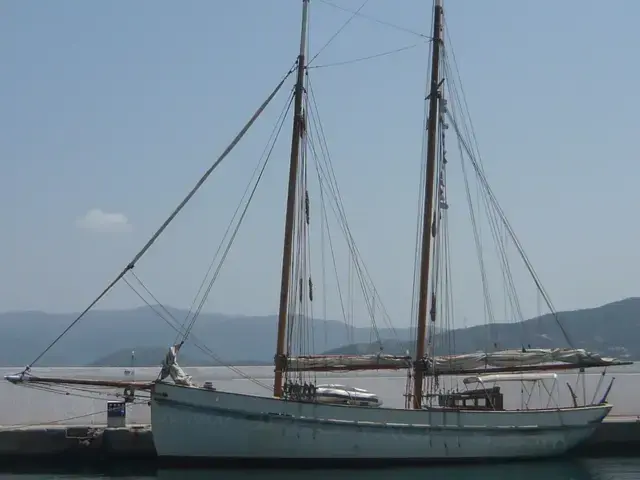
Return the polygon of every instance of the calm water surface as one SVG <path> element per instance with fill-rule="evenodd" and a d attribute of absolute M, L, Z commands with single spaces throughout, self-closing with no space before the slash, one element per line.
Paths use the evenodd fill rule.
<path fill-rule="evenodd" d="M 87 480 L 100 479 L 138 480 L 147 479 L 176 480 L 208 480 L 214 478 L 218 480 L 322 480 L 352 480 L 356 478 L 365 478 L 369 480 L 403 480 L 408 479 L 453 480 L 640 480 L 640 459 L 628 459 L 581 460 L 559 462 L 513 463 L 499 465 L 394 469 L 358 470 L 243 470 L 161 470 L 146 474 L 132 474 L 125 471 L 102 473 L 11 473 L 0 474 L 0 480 L 24 480 L 69 479 Z"/>

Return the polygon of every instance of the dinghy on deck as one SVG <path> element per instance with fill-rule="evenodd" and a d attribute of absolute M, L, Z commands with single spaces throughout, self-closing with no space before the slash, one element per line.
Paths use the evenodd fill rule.
<path fill-rule="evenodd" d="M 364 389 L 337 384 L 324 384 L 316 386 L 316 402 L 326 404 L 350 405 L 368 407 L 380 407 L 383 403 L 377 395 Z"/>

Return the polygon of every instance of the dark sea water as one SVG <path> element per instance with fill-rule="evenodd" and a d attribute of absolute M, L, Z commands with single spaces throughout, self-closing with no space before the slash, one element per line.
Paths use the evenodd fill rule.
<path fill-rule="evenodd" d="M 419 468 L 401 468 L 366 470 L 265 470 L 256 469 L 246 470 L 163 470 L 144 472 L 129 472 L 126 465 L 114 465 L 103 471 L 65 473 L 61 472 L 15 473 L 0 473 L 0 480 L 88 479 L 105 479 L 134 480 L 150 479 L 173 480 L 247 480 L 353 480 L 360 478 L 371 480 L 402 480 L 406 479 L 445 480 L 640 480 L 640 456 L 637 458 L 619 458 L 584 460 L 525 462 L 515 462 L 503 464 L 458 466 Z"/>

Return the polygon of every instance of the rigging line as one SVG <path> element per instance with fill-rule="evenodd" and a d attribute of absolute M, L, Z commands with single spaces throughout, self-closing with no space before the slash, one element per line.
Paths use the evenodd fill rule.
<path fill-rule="evenodd" d="M 17 428 L 22 427 L 28 427 L 46 425 L 54 425 L 69 421 L 93 416 L 103 414 L 108 412 L 108 410 L 102 410 L 80 415 L 54 420 L 46 422 L 41 422 L 29 424 L 24 424 L 6 425 L 0 426 L 0 430 L 8 430 Z M 132 404 L 143 405 L 148 402 L 135 402 Z M 97 427 L 104 428 L 99 425 L 95 425 Z"/>
<path fill-rule="evenodd" d="M 486 192 L 489 199 L 493 205 L 500 220 L 507 231 L 517 249 L 519 254 L 537 287 L 540 293 L 545 301 L 562 333 L 570 347 L 574 348 L 573 342 L 570 339 L 566 330 L 560 321 L 558 314 L 553 307 L 546 291 L 535 271 L 515 233 L 504 212 L 497 201 L 480 166 L 471 152 L 470 147 L 463 141 L 460 143 L 463 145 L 480 181 Z M 450 117 L 456 133 L 460 136 L 460 131 L 458 126 L 454 120 Z"/>
<path fill-rule="evenodd" d="M 238 233 L 256 192 L 270 159 L 287 116 L 288 107 L 282 116 L 279 128 L 276 133 L 270 149 L 265 159 L 261 169 L 241 214 L 224 251 L 222 257 L 214 274 L 203 296 L 196 312 L 192 318 L 182 340 L 186 341 L 207 299 L 214 284 L 218 277 L 224 263 L 230 251 L 234 241 Z M 291 106 L 291 100 L 288 105 Z M 293 100 L 293 95 L 290 99 Z"/>
<path fill-rule="evenodd" d="M 364 0 L 363 2 L 357 10 L 351 13 L 353 14 L 349 18 L 329 39 L 318 51 L 310 60 L 307 64 L 307 69 L 311 64 L 326 47 L 336 38 L 359 13 L 366 5 L 370 0 Z"/>
<path fill-rule="evenodd" d="M 200 179 L 193 188 L 143 247 L 117 276 L 76 318 L 59 336 L 55 338 L 45 350 L 41 353 L 25 368 L 25 372 L 29 370 L 31 366 L 37 362 L 87 314 L 124 276 L 127 272 L 133 269 L 136 264 L 155 242 L 173 220 L 206 181 L 211 174 L 222 162 L 235 147 L 263 112 L 282 87 L 287 79 L 295 70 L 295 65 L 288 72 L 241 130 L 229 145 Z"/>
<path fill-rule="evenodd" d="M 377 328 L 373 312 L 370 298 L 366 294 L 368 285 L 375 295 L 379 294 L 361 258 L 359 251 L 349 227 L 339 193 L 339 191 L 329 156 L 327 151 L 327 165 L 323 167 L 317 162 L 319 173 L 325 177 L 325 181 L 329 186 L 329 193 L 331 193 L 335 204 L 330 204 L 340 228 L 343 234 L 350 252 L 351 258 L 355 260 L 355 264 L 362 291 L 365 295 L 364 300 L 372 320 L 374 330 L 377 332 Z M 318 125 L 316 129 L 322 130 L 321 124 L 315 115 L 310 114 L 309 116 L 314 124 L 318 120 Z M 391 330 L 395 333 L 393 325 L 388 322 Z M 381 303 L 383 310 L 385 306 Z M 320 160 L 317 156 L 315 160 Z"/>
<path fill-rule="evenodd" d="M 312 321 L 305 324 L 306 335 L 308 343 L 307 347 L 310 352 L 315 351 L 315 335 L 313 298 L 313 286 L 309 282 L 313 282 L 312 277 L 312 249 L 311 234 L 312 222 L 305 222 L 305 216 L 310 219 L 311 215 L 311 204 L 309 199 L 308 210 L 305 215 L 305 210 L 301 208 L 301 225 L 304 233 L 305 247 L 304 255 L 305 279 L 307 295 L 305 297 L 305 303 L 309 314 Z M 301 202 L 304 202 L 308 194 L 309 185 L 308 162 L 308 147 L 309 139 L 305 136 L 303 139 L 303 163 L 304 183 L 301 194 L 302 194 Z"/>
<path fill-rule="evenodd" d="M 361 261 L 357 247 L 351 235 L 347 224 L 346 219 L 342 218 L 339 212 L 340 206 L 336 208 L 333 204 L 329 204 L 335 216 L 350 251 L 350 261 L 353 262 L 364 297 L 364 301 L 371 316 L 372 323 L 372 327 L 378 339 L 379 344 L 381 342 L 372 309 L 371 300 L 367 294 L 367 285 L 376 295 L 377 292 L 370 277 L 366 277 L 366 266 L 361 265 Z M 320 164 L 316 156 L 316 166 L 319 177 L 324 176 L 324 183 L 330 183 L 330 180 Z M 348 323 L 348 317 L 343 308 L 343 314 L 345 318 L 345 323 Z M 334 194 L 334 202 L 339 202 L 335 197 L 335 192 L 329 192 Z M 389 325 L 390 329 L 395 332 L 393 325 Z"/>
<path fill-rule="evenodd" d="M 179 327 L 180 331 L 177 335 L 175 340 L 173 343 L 177 343 L 178 337 L 183 334 L 183 330 L 185 330 L 186 326 L 186 322 L 180 323 L 177 319 L 157 298 L 144 283 L 135 273 L 132 269 L 131 274 L 145 291 L 156 303 L 158 307 L 167 314 L 169 318 L 173 319 L 177 326 Z M 164 316 L 153 307 L 150 303 L 143 299 L 140 295 L 135 289 L 128 281 L 125 276 L 124 280 L 127 284 L 151 309 L 157 315 L 161 318 L 166 320 Z"/>
<path fill-rule="evenodd" d="M 464 121 L 462 126 L 467 134 L 467 141 L 473 144 L 475 151 L 474 153 L 477 155 L 477 161 L 480 171 L 484 173 L 479 147 L 472 121 L 471 121 L 469 113 L 469 108 L 467 102 L 465 93 L 462 84 L 459 71 L 456 60 L 455 53 L 453 48 L 449 48 L 453 62 L 453 70 L 456 74 L 458 80 L 461 97 L 461 102 L 459 98 L 457 103 L 460 103 L 464 114 L 469 120 L 469 125 Z M 545 299 L 548 305 L 552 312 L 554 312 L 554 309 L 551 303 L 550 299 Z M 517 297 L 515 301 L 523 321 L 524 320 L 520 308 Z M 448 59 L 448 53 L 445 49 L 445 63 L 449 64 Z M 538 282 L 534 273 L 533 277 L 537 287 L 540 291 L 540 287 L 538 287 Z M 450 43 L 448 32 L 448 28 L 445 28 L 445 33 Z M 455 84 L 455 77 L 451 74 L 452 83 Z M 525 258 L 525 265 L 529 261 Z M 556 316 L 556 322 L 559 322 L 559 320 Z M 506 260 L 506 249 L 504 255 Z M 513 290 L 515 291 L 515 286 L 513 286 Z M 544 290 L 544 288 L 540 283 L 540 285 Z M 486 197 L 485 199 L 485 205 L 486 203 Z M 505 235 L 509 232 L 505 232 Z M 510 268 L 509 270 L 509 276 L 510 274 Z M 568 338 L 567 341 L 570 343 Z M 562 329 L 562 326 L 559 327 Z M 517 242 L 517 238 L 515 241 Z"/>
<path fill-rule="evenodd" d="M 194 298 L 189 310 L 185 318 L 182 323 L 184 327 L 192 314 L 197 301 L 214 266 L 225 241 L 230 232 L 234 222 L 239 212 L 243 202 L 249 192 L 253 180 L 260 170 L 263 160 L 268 153 L 269 145 L 276 141 L 282 127 L 282 123 L 286 117 L 293 101 L 293 90 L 289 96 L 281 112 L 262 153 L 260 159 L 242 196 L 225 231 L 221 241 L 209 265 L 205 275 Z M 178 339 L 176 336 L 176 343 Z"/>
<path fill-rule="evenodd" d="M 330 232 L 328 225 L 328 220 L 325 197 L 325 184 L 328 184 L 327 193 L 332 195 L 335 202 L 335 193 L 331 184 L 330 178 L 321 164 L 320 157 L 313 141 L 311 146 L 316 173 L 320 190 L 322 205 L 322 211 L 326 221 L 329 235 L 329 240 L 338 290 L 344 322 L 347 329 L 347 333 L 349 336 L 349 326 L 347 310 L 345 308 L 337 269 L 337 265 Z M 348 244 L 349 242 L 348 236 L 344 231 L 344 226 L 340 224 L 340 215 L 336 212 L 336 208 L 331 203 L 330 206 L 334 213 Z M 313 126 L 318 130 L 315 116 L 309 110 L 309 117 Z M 315 135 L 312 130 L 308 135 L 313 139 Z M 320 141 L 318 141 L 321 154 L 323 149 Z"/>
<path fill-rule="evenodd" d="M 130 273 L 147 293 L 165 313 L 170 317 L 177 321 L 173 315 L 157 298 L 142 281 L 136 274 L 133 270 Z M 125 277 L 125 283 L 129 284 Z"/>
<path fill-rule="evenodd" d="M 85 418 L 97 415 L 107 413 L 107 410 L 102 410 L 76 416 L 69 417 L 51 421 L 45 422 L 40 422 L 32 424 L 24 424 L 4 425 L 0 427 L 0 430 L 7 430 L 22 427 L 26 427 L 44 425 L 53 425 L 62 423 L 70 420 L 74 420 L 78 419 Z"/>
<path fill-rule="evenodd" d="M 326 255 L 326 246 L 325 237 L 327 228 L 325 219 L 322 215 L 320 220 L 321 226 L 320 243 L 321 241 L 321 264 L 322 286 L 322 312 L 324 332 L 324 350 L 327 350 L 328 342 L 327 319 L 327 296 L 326 265 L 325 261 Z M 320 202 L 323 203 L 323 193 L 320 188 Z"/>
<path fill-rule="evenodd" d="M 166 312 L 170 319 L 171 319 L 176 323 L 175 325 L 152 305 L 147 301 L 129 281 L 126 277 L 122 279 L 138 297 L 160 318 L 172 328 L 181 334 L 183 334 L 185 329 L 169 311 L 165 309 Z M 149 290 L 142 282 L 137 276 L 136 278 L 146 292 L 150 294 Z"/>
<path fill-rule="evenodd" d="M 272 390 L 272 387 L 267 385 L 252 377 L 246 374 L 241 370 L 231 365 L 227 364 L 221 358 L 216 355 L 205 345 L 201 345 L 194 340 L 191 343 L 203 353 L 210 356 L 215 361 L 242 377 L 268 390 Z M 124 280 L 125 282 L 138 297 L 157 315 L 175 331 L 181 334 L 183 333 L 184 327 L 169 313 L 172 319 L 176 322 L 177 326 L 155 309 L 133 286 L 125 277 Z"/>
<path fill-rule="evenodd" d="M 462 153 L 462 143 L 458 138 L 458 147 L 460 150 L 461 168 L 463 175 L 464 185 L 467 203 L 469 208 L 469 212 L 476 251 L 481 279 L 483 293 L 485 302 L 484 309 L 490 320 L 494 318 L 490 291 L 488 285 L 487 270 L 485 266 L 483 251 L 480 242 L 480 236 L 471 198 L 471 194 L 469 186 L 469 181 L 465 165 L 464 156 Z M 492 325 L 489 325 L 489 330 L 491 333 Z"/>
<path fill-rule="evenodd" d="M 511 292 L 509 299 L 512 309 L 517 310 L 522 320 L 524 319 L 511 273 L 507 255 L 505 241 L 501 241 L 497 239 L 495 229 L 497 229 L 498 220 L 493 217 L 496 215 L 495 211 L 492 213 L 487 210 L 492 233 L 499 247 L 500 252 L 499 256 L 503 263 L 503 273 L 506 273 L 511 285 Z M 468 106 L 455 59 L 455 52 L 450 48 L 453 62 L 454 71 L 457 75 L 453 75 L 448 57 L 448 53 L 445 49 L 444 55 L 445 67 L 450 73 L 449 77 L 453 86 L 454 97 L 458 104 L 460 104 L 464 114 L 470 119 Z M 480 169 L 482 171 L 482 159 L 480 155 L 478 144 L 473 127 L 473 123 L 469 119 L 469 125 L 463 122 L 463 126 L 468 138 L 466 140 L 474 144 L 475 152 Z M 459 98 L 455 86 L 455 77 L 457 76 L 462 99 Z M 490 209 L 485 195 L 485 208 Z M 456 118 L 455 111 L 453 117 Z M 507 233 L 505 232 L 505 240 Z"/>
<path fill-rule="evenodd" d="M 173 327 L 176 332 L 176 336 L 173 344 L 176 344 L 180 336 L 186 335 L 187 327 L 186 321 L 180 322 L 176 318 L 157 298 L 137 275 L 132 269 L 131 274 L 145 291 L 156 303 L 159 308 L 163 311 L 177 324 Z M 164 315 L 157 310 L 141 296 L 125 277 L 124 280 L 127 285 L 142 299 L 153 312 L 166 322 L 171 323 Z M 219 363 L 223 364 L 224 362 L 220 361 Z"/>
<path fill-rule="evenodd" d="M 495 240 L 498 256 L 501 261 L 503 276 L 510 281 L 508 289 L 509 291 L 508 299 L 512 307 L 520 312 L 520 316 L 522 316 L 515 286 L 512 277 L 505 246 L 498 231 L 498 222 L 495 218 L 495 213 L 489 204 L 485 195 L 483 197 L 486 213 L 489 223 L 491 233 Z M 444 61 L 444 65 L 448 80 L 448 87 L 452 94 L 452 104 L 451 115 L 457 119 L 455 106 L 462 103 L 458 95 L 457 89 L 455 87 L 455 78 L 453 74 L 445 50 Z M 464 162 L 462 150 L 460 147 L 460 138 L 458 138 L 458 145 L 460 149 L 461 158 Z M 467 136 L 471 136 L 465 124 L 465 132 Z M 485 298 L 485 302 L 491 303 L 491 298 Z M 481 249 L 481 239 L 475 239 L 479 244 Z M 490 318 L 490 322 L 494 322 L 494 318 Z M 464 111 L 464 106 L 460 108 Z"/>
<path fill-rule="evenodd" d="M 409 45 L 395 49 L 363 57 L 361 57 L 349 60 L 307 67 L 309 69 L 318 69 L 351 64 L 382 57 L 387 56 L 401 52 L 407 50 L 412 49 L 422 44 L 423 43 L 417 43 Z"/>
<path fill-rule="evenodd" d="M 310 133 L 304 137 L 307 142 L 307 152 L 310 152 L 315 168 L 318 184 L 320 207 L 320 239 L 321 261 L 322 301 L 322 314 L 324 333 L 324 350 L 328 350 L 327 310 L 327 294 L 326 253 L 326 237 L 328 236 L 331 241 L 329 226 L 327 220 L 325 204 L 324 193 L 322 186 L 322 181 L 318 171 L 316 152 L 313 140 L 313 135 Z M 306 103 L 307 111 L 311 111 L 310 106 L 309 96 L 306 94 Z M 349 330 L 345 322 L 347 338 L 349 338 Z M 307 70 L 307 87 L 309 83 L 309 74 Z"/>
<path fill-rule="evenodd" d="M 313 88 L 309 79 L 309 94 L 314 108 L 311 112 L 315 115 L 310 115 L 317 123 L 317 129 L 321 142 L 321 149 L 325 153 L 328 172 L 328 183 L 335 200 L 337 209 L 336 216 L 349 247 L 351 254 L 359 260 L 363 264 L 358 266 L 363 272 L 374 294 L 381 300 L 372 278 L 364 262 L 351 232 L 342 200 L 335 173 L 332 160 L 330 156 L 322 122 L 320 121 L 318 108 Z M 397 335 L 394 326 L 388 321 L 388 325 L 395 335 Z M 384 305 L 380 300 L 381 308 L 386 312 Z M 368 296 L 366 302 L 368 307 Z M 387 313 L 387 320 L 389 319 Z"/>
<path fill-rule="evenodd" d="M 115 398 L 124 398 L 123 394 L 113 392 L 84 389 L 69 386 L 66 384 L 60 384 L 60 388 L 51 387 L 44 385 L 32 384 L 30 385 L 25 385 L 24 388 L 30 388 L 34 390 L 42 391 L 48 393 L 70 397 L 81 398 L 95 400 L 102 400 L 106 397 Z M 145 403 L 151 398 L 148 396 L 135 395 L 136 398 L 145 399 Z M 78 393 L 74 393 L 74 390 L 91 394 L 89 395 Z"/>
<path fill-rule="evenodd" d="M 339 300 L 347 336 L 348 339 L 350 335 L 347 320 L 346 312 L 339 278 L 332 237 L 329 225 L 324 193 L 323 180 L 320 173 L 316 155 L 314 155 L 314 163 L 318 180 L 321 202 L 321 214 L 324 220 L 327 230 L 327 235 L 332 262 L 334 269 Z"/>
<path fill-rule="evenodd" d="M 358 275 L 365 301 L 375 328 L 375 318 L 371 303 L 371 298 L 366 293 L 368 285 L 374 295 L 379 297 L 376 287 L 364 264 L 354 239 L 353 239 L 340 196 L 339 189 L 335 175 L 323 130 L 322 124 L 317 113 L 309 115 L 317 130 L 320 137 L 320 150 L 324 154 L 326 166 L 324 168 L 319 164 L 319 172 L 326 177 L 326 182 L 329 186 L 329 193 L 332 194 L 336 207 L 331 203 L 331 208 L 335 215 L 349 248 Z M 395 328 L 390 322 L 390 318 L 382 300 L 379 304 L 383 314 L 383 318 L 386 322 L 388 327 L 397 335 Z M 310 87 L 311 97 L 314 97 L 313 89 Z M 317 161 L 321 157 L 316 157 Z"/>
<path fill-rule="evenodd" d="M 486 195 L 483 195 L 483 201 L 491 233 L 496 244 L 496 248 L 501 265 L 504 279 L 507 283 L 508 300 L 513 310 L 516 311 L 521 322 L 525 320 L 520 304 L 516 286 L 513 277 L 506 249 L 507 245 L 506 238 L 507 233 L 505 228 L 505 240 L 500 232 L 500 220 L 498 215 Z"/>
<path fill-rule="evenodd" d="M 378 337 L 379 337 L 370 299 L 368 293 L 368 286 L 374 290 L 374 294 L 376 293 L 371 280 L 364 278 L 364 274 L 358 258 L 357 253 L 353 246 L 353 240 L 350 241 L 348 233 L 345 229 L 344 225 L 340 224 L 340 216 L 333 205 L 331 204 L 331 208 L 335 214 L 344 236 L 350 250 L 350 264 L 353 263 L 364 297 L 365 303 L 372 318 L 372 328 Z M 318 162 L 318 158 L 316 158 L 316 164 L 319 180 L 321 185 L 327 180 L 322 180 L 323 175 L 326 176 Z M 338 278 L 335 278 L 338 283 L 339 293 L 341 296 L 341 305 L 343 309 L 343 315 L 345 318 L 345 325 L 349 324 L 348 317 L 342 305 L 342 295 Z M 353 278 L 351 275 L 348 280 L 351 284 L 348 289 L 353 290 Z M 326 217 L 326 207 L 323 203 L 323 210 Z M 389 326 L 393 331 L 393 325 Z M 334 255 L 332 249 L 332 256 Z M 336 268 L 334 264 L 334 269 Z"/>
<path fill-rule="evenodd" d="M 319 156 L 315 146 L 313 128 L 308 133 L 310 140 L 310 150 L 311 150 L 319 186 L 321 207 L 321 216 L 326 227 L 326 232 L 335 276 L 338 295 L 346 332 L 347 338 L 351 338 L 344 302 L 337 266 L 331 231 L 329 225 L 325 197 L 325 192 L 323 176 L 321 172 L 322 168 L 319 161 Z M 312 125 L 315 125 L 315 119 L 308 109 Z M 320 150 L 322 150 L 322 145 L 319 145 Z"/>
<path fill-rule="evenodd" d="M 479 145 L 471 117 L 469 108 L 458 65 L 455 54 L 449 34 L 449 26 L 444 18 L 444 30 L 448 46 L 444 51 L 444 55 L 447 62 L 448 62 L 448 52 L 451 52 L 452 65 L 453 69 L 451 72 L 456 74 L 451 76 L 451 81 L 455 84 L 456 82 L 460 90 L 462 115 L 465 115 L 469 120 L 468 129 L 465 121 L 465 129 L 468 135 L 470 131 L 470 138 L 474 144 L 475 148 L 475 152 L 478 156 L 481 164 L 482 161 L 479 149 Z"/>
<path fill-rule="evenodd" d="M 453 286 L 453 277 L 451 257 L 451 251 L 449 229 L 448 225 L 449 221 L 447 216 L 445 219 L 445 229 L 447 237 L 446 236 L 445 244 L 447 263 L 445 270 L 446 280 L 448 287 L 446 290 L 447 300 L 447 311 L 451 313 L 451 318 L 448 322 L 450 335 L 449 333 L 448 339 L 450 347 L 450 351 L 455 352 L 456 350 L 456 336 L 454 328 L 453 330 L 455 318 Z"/>
<path fill-rule="evenodd" d="M 420 266 L 417 260 L 419 258 L 421 239 L 423 231 L 422 219 L 423 217 L 426 176 L 427 124 L 428 126 L 428 103 L 429 93 L 431 88 L 430 81 L 426 81 L 423 97 L 424 101 L 423 108 L 422 137 L 421 141 L 419 182 L 417 214 L 416 219 L 416 228 L 414 248 L 414 258 L 416 259 L 413 264 L 411 318 L 410 325 L 411 331 L 416 332 L 416 337 L 412 336 L 413 343 L 417 342 L 417 312 L 419 295 L 418 290 L 419 288 Z M 427 66 L 425 78 L 429 80 L 431 68 L 430 62 L 426 62 Z M 430 43 L 429 54 L 430 58 L 432 55 L 433 43 Z"/>
<path fill-rule="evenodd" d="M 474 240 L 481 278 L 484 300 L 485 313 L 489 318 L 489 332 L 492 333 L 494 319 L 492 301 L 489 288 L 481 240 L 481 234 L 477 223 L 469 186 L 469 182 L 460 138 L 458 136 L 458 149 L 459 149 L 467 203 L 469 208 L 469 213 L 473 230 Z M 456 91 L 450 87 L 451 108 L 446 112 L 456 119 L 455 102 L 457 98 Z M 445 60 L 444 65 L 445 74 L 450 74 Z M 452 113 L 448 113 L 450 109 Z"/>
<path fill-rule="evenodd" d="M 372 16 L 360 13 L 335 4 L 331 2 L 324 0 L 318 0 L 319 2 L 337 9 L 346 12 L 354 14 L 359 17 L 379 24 L 388 27 L 414 35 L 431 40 L 431 36 L 397 25 L 387 21 L 381 20 Z"/>
<path fill-rule="evenodd" d="M 485 209 L 492 235 L 496 243 L 496 248 L 501 264 L 503 275 L 503 279 L 508 283 L 507 287 L 508 293 L 508 299 L 512 307 L 519 312 L 521 317 L 522 316 L 516 290 L 507 256 L 503 239 L 499 232 L 498 220 L 496 218 L 496 213 L 488 201 L 486 195 L 483 195 Z M 460 138 L 457 139 L 464 171 L 464 156 Z M 456 118 L 455 112 L 452 108 L 454 118 Z"/>

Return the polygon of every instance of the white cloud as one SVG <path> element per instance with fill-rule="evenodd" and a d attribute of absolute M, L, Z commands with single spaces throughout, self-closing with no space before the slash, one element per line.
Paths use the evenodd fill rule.
<path fill-rule="evenodd" d="M 121 213 L 108 213 L 98 209 L 91 209 L 83 216 L 77 219 L 76 226 L 80 228 L 98 232 L 131 232 L 132 226 L 127 217 Z"/>

